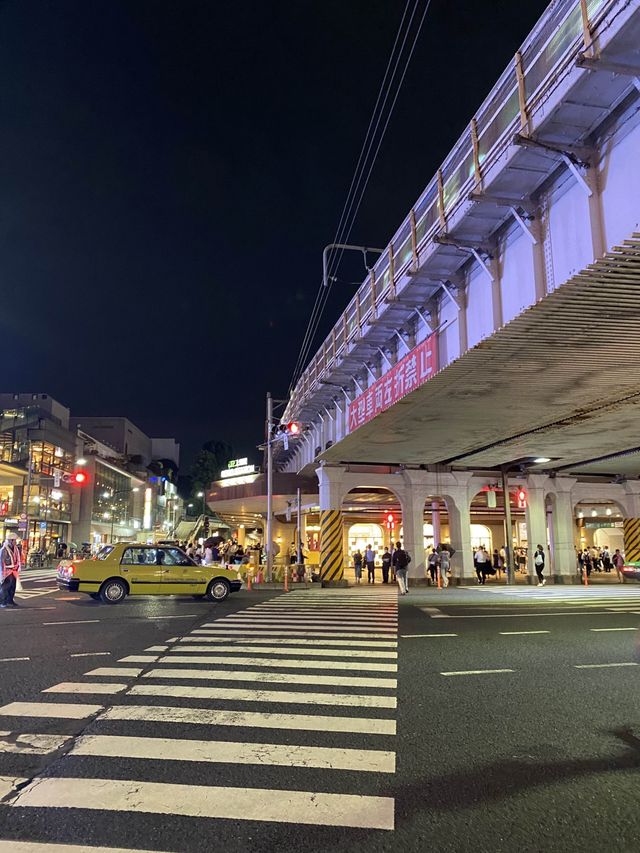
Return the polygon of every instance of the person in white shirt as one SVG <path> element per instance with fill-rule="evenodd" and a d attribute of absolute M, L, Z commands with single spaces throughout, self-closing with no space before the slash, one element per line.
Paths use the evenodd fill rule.
<path fill-rule="evenodd" d="M 368 544 L 366 551 L 364 556 L 368 574 L 368 583 L 375 583 L 375 553 L 372 548 L 372 544 Z"/>

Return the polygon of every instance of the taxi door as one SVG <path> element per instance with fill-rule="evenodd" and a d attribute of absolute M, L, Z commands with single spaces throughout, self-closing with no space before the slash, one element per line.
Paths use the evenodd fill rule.
<path fill-rule="evenodd" d="M 157 549 L 158 555 L 158 566 L 162 580 L 162 593 L 176 595 L 183 594 L 197 594 L 206 592 L 199 569 L 186 554 L 178 548 L 168 547 L 160 547 Z"/>
<path fill-rule="evenodd" d="M 120 572 L 123 578 L 128 582 L 131 594 L 147 595 L 160 593 L 162 589 L 162 576 L 157 561 L 157 551 L 156 547 L 138 546 L 133 546 L 124 550 L 120 565 Z"/>

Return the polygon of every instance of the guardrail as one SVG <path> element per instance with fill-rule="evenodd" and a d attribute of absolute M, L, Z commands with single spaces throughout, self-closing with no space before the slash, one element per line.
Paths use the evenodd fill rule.
<path fill-rule="evenodd" d="M 386 248 L 295 386 L 284 417 L 294 417 L 301 405 L 313 392 L 353 341 L 359 337 L 365 324 L 376 317 L 379 305 L 385 300 L 394 298 L 398 279 L 409 269 L 417 267 L 419 252 L 443 229 L 459 204 L 481 185 L 483 175 L 501 155 L 517 131 L 528 132 L 531 115 L 551 87 L 556 74 L 591 44 L 591 35 L 599 21 L 618 0 L 560 0 L 549 7 L 471 120 L 468 130 L 463 133 Z"/>

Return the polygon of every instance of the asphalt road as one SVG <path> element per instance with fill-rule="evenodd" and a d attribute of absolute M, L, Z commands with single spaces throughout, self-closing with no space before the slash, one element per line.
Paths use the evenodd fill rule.
<path fill-rule="evenodd" d="M 340 591 L 240 592 L 220 606 L 189 599 L 133 599 L 112 608 L 79 595 L 49 592 L 46 579 L 28 584 L 20 608 L 0 611 L 0 853 L 109 849 L 168 851 L 404 851 L 637 851 L 640 845 L 640 722 L 638 714 L 640 587 L 425 590 L 397 599 L 393 586 Z M 57 846 L 32 847 L 28 841 Z"/>

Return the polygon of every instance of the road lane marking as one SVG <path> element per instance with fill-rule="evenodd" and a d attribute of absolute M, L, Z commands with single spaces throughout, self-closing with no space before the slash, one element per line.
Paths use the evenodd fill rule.
<path fill-rule="evenodd" d="M 640 665 L 636 662 L 617 662 L 615 663 L 591 664 L 578 665 L 574 665 L 574 668 L 585 669 L 605 668 L 626 667 L 634 667 Z"/>
<path fill-rule="evenodd" d="M 13 776 L 0 776 L 0 799 L 15 791 L 17 787 L 25 783 L 27 779 Z M 0 849 L 3 849 L 1 845 L 13 845 L 14 841 L 0 841 Z M 4 849 L 10 853 L 14 848 L 10 846 L 5 846 Z"/>
<path fill-rule="evenodd" d="M 144 674 L 143 678 L 214 680 L 226 680 L 233 681 L 328 685 L 355 686 L 397 689 L 397 679 L 377 677 L 372 678 L 355 676 L 313 675 L 286 673 L 276 673 L 252 671 L 208 670 L 180 668 L 182 669 L 155 669 Z"/>
<path fill-rule="evenodd" d="M 72 778 L 39 778 L 20 791 L 10 804 L 14 807 L 60 808 L 68 809 L 71 802 L 76 809 L 95 809 L 119 812 L 123 814 L 134 812 L 254 821 L 335 826 L 389 830 L 394 829 L 394 798 L 284 790 L 186 785 L 128 780 Z"/>
<path fill-rule="evenodd" d="M 179 643 L 204 643 L 217 644 L 222 643 L 250 645 L 268 645 L 274 643 L 275 639 L 222 636 L 213 636 L 186 636 L 181 639 Z M 397 648 L 398 644 L 396 640 L 373 641 L 345 639 L 341 640 L 323 639 L 319 640 L 321 647 L 344 646 L 350 649 L 357 647 L 388 649 Z M 283 638 L 289 646 L 299 645 L 309 647 L 309 639 L 299 639 L 285 635 Z M 146 651 L 159 649 L 162 647 L 152 647 Z"/>
<path fill-rule="evenodd" d="M 397 631 L 397 624 L 389 625 L 381 623 L 368 623 L 343 620 L 333 623 L 311 619 L 294 622 L 288 620 L 274 620 L 266 622 L 262 620 L 245 620 L 231 623 L 231 621 L 223 624 L 227 629 L 240 628 L 252 628 L 256 627 L 263 628 L 277 627 L 292 630 L 302 627 L 317 628 L 322 630 L 350 628 L 361 631 L 371 630 L 392 634 Z"/>
<path fill-rule="evenodd" d="M 202 614 L 188 614 L 184 615 L 164 615 L 158 616 L 138 617 L 136 618 L 140 618 L 152 620 L 181 619 L 188 618 L 194 618 L 199 616 Z"/>
<path fill-rule="evenodd" d="M 112 652 L 105 651 L 103 652 L 97 652 L 77 653 L 71 654 L 70 657 L 78 657 L 101 656 L 110 656 Z"/>
<path fill-rule="evenodd" d="M 220 643 L 214 648 L 204 645 L 194 645 L 173 647 L 169 651 L 172 655 L 176 653 L 193 652 L 237 653 L 241 652 L 257 654 L 293 655 L 323 657 L 376 658 L 397 659 L 398 655 L 397 651 L 390 651 L 374 650 L 325 648 L 316 646 L 303 648 L 285 646 L 285 647 L 240 645 L 229 643 Z"/>
<path fill-rule="evenodd" d="M 387 625 L 392 626 L 397 624 L 397 618 L 376 616 L 366 617 L 349 614 L 332 616 L 326 615 L 318 615 L 309 613 L 304 615 L 274 614 L 252 614 L 223 617 L 218 624 L 233 624 L 253 622 L 268 623 L 293 623 L 342 624 L 347 620 L 349 624 L 378 625 Z"/>
<path fill-rule="evenodd" d="M 592 628 L 588 630 L 595 632 L 608 632 L 631 631 L 636 631 L 639 629 L 636 627 L 607 627 L 603 628 Z"/>
<path fill-rule="evenodd" d="M 123 658 L 117 660 L 118 663 L 141 663 L 154 662 L 159 659 L 159 655 L 130 655 Z"/>
<path fill-rule="evenodd" d="M 160 696 L 199 699 L 215 699 L 227 701 L 268 702 L 291 704 L 303 704 L 356 707 L 397 708 L 397 701 L 396 697 L 373 694 L 359 694 L 323 693 L 261 690 L 248 690 L 220 687 L 206 687 L 182 685 L 156 685 L 145 684 L 132 687 L 128 695 Z"/>
<path fill-rule="evenodd" d="M 92 682 L 63 682 L 46 689 L 40 692 L 47 693 L 65 693 L 88 694 L 115 694 L 124 691 L 128 685 L 124 683 Z"/>
<path fill-rule="evenodd" d="M 282 766 L 384 773 L 395 773 L 395 753 L 390 751 L 263 743 L 222 741 L 105 735 L 88 735 L 79 737 L 70 754 L 81 756 L 93 756 L 134 759 L 192 761 L 231 764 L 256 764 L 262 766 Z M 325 717 L 324 721 L 331 721 L 337 718 Z M 279 715 L 283 721 L 287 720 L 286 715 Z M 339 728 L 330 730 L 343 731 Z M 277 725 L 287 725 L 283 722 Z"/>
<path fill-rule="evenodd" d="M 6 662 L 25 661 L 29 661 L 31 657 L 9 657 L 7 658 L 0 658 L 0 662 Z"/>
<path fill-rule="evenodd" d="M 0 732 L 0 753 L 41 755 L 45 755 L 60 749 L 66 742 L 70 740 L 73 736 L 69 734 L 65 735 L 47 734 L 31 734 L 25 733 L 14 735 L 10 732 Z M 12 738 L 7 741 L 6 738 Z"/>
<path fill-rule="evenodd" d="M 208 655 L 185 655 L 177 653 L 158 658 L 158 663 L 163 664 L 190 663 L 213 664 L 235 666 L 251 666 L 274 668 L 311 669 L 390 672 L 397 672 L 398 668 L 397 664 L 360 661 L 356 662 L 337 660 L 319 660 L 279 659 L 244 657 L 231 657 Z"/>
<path fill-rule="evenodd" d="M 41 624 L 47 626 L 58 625 L 81 624 L 91 624 L 101 622 L 97 618 L 92 620 L 78 620 L 60 621 L 44 622 Z"/>
<path fill-rule="evenodd" d="M 9 716 L 42 717 L 80 719 L 91 716 L 103 710 L 103 705 L 72 703 L 20 702 L 12 702 L 0 708 L 0 715 Z"/>
<path fill-rule="evenodd" d="M 548 630 L 532 630 L 530 631 L 508 631 L 500 632 L 499 631 L 500 635 L 509 636 L 540 634 L 548 634 L 552 633 Z"/>
<path fill-rule="evenodd" d="M 166 645 L 155 645 L 157 646 L 152 646 L 145 649 L 144 651 L 149 652 L 163 652 L 168 650 L 170 646 Z"/>
<path fill-rule="evenodd" d="M 456 671 L 441 672 L 441 676 L 459 676 L 474 675 L 489 674 L 512 673 L 516 671 L 512 669 L 486 669 L 482 670 Z"/>
<path fill-rule="evenodd" d="M 319 731 L 383 735 L 396 735 L 396 720 L 384 719 L 293 714 L 270 713 L 234 710 L 224 710 L 204 708 L 193 708 L 167 706 L 117 705 L 110 707 L 100 720 L 139 721 L 150 721 L 168 723 L 225 726 L 237 726 L 249 728 L 298 729 L 309 731 Z"/>
<path fill-rule="evenodd" d="M 142 668 L 124 667 L 102 667 L 84 673 L 85 676 L 112 676 L 133 677 L 137 677 L 143 672 Z"/>
<path fill-rule="evenodd" d="M 433 633 L 429 634 L 421 634 L 405 635 L 401 635 L 401 638 L 426 638 L 449 637 L 457 637 L 458 635 L 454 633 Z"/>
<path fill-rule="evenodd" d="M 26 841 L 6 840 L 0 840 L 0 853 L 158 853 L 154 851 L 126 848 L 101 847 L 82 845 Z M 3 794 L 0 779 L 0 798 Z M 26 780 L 15 780 L 17 784 Z"/>
<path fill-rule="evenodd" d="M 621 612 L 612 612 L 608 610 L 598 611 L 583 610 L 579 611 L 572 611 L 525 613 L 521 612 L 516 613 L 498 614 L 485 614 L 463 615 L 442 614 L 438 616 L 432 616 L 432 618 L 463 619 L 494 618 L 506 618 L 517 619 L 525 617 L 564 617 L 568 615 L 590 616 L 597 615 L 606 615 L 610 617 L 614 615 L 625 615 L 629 611 Z"/>
<path fill-rule="evenodd" d="M 339 631 L 329 632 L 322 630 L 306 631 L 302 631 L 292 628 L 288 630 L 282 630 L 273 631 L 254 628 L 236 630 L 234 625 L 234 633 L 239 636 L 247 636 L 258 635 L 261 637 L 287 637 L 294 633 L 296 637 L 323 638 L 352 638 L 375 639 L 392 638 L 394 634 L 379 633 L 349 632 Z M 229 626 L 225 627 L 221 626 L 216 629 L 208 628 L 210 629 L 199 628 L 191 632 L 192 635 L 214 637 L 229 633 Z"/>

